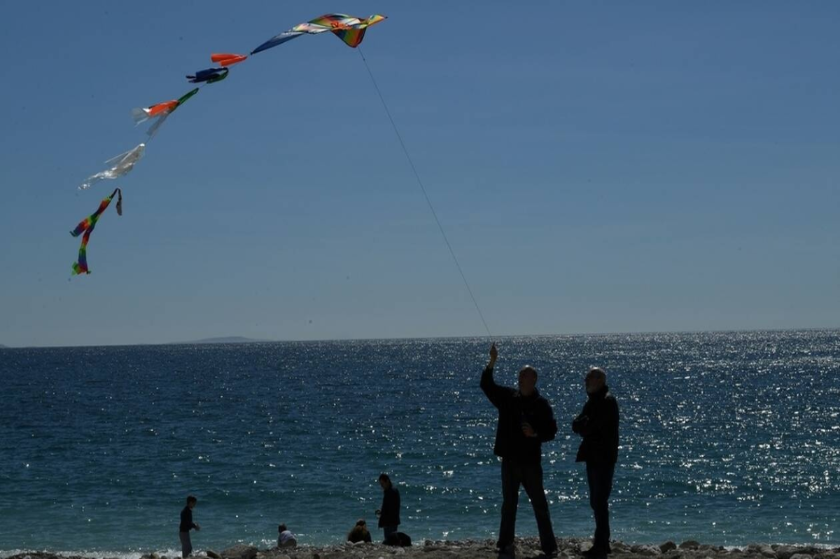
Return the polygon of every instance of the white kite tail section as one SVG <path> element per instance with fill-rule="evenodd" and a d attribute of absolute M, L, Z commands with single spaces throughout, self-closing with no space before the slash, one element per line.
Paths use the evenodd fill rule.
<path fill-rule="evenodd" d="M 104 179 L 112 180 L 127 174 L 143 156 L 145 149 L 145 143 L 141 143 L 133 149 L 118 155 L 106 161 L 106 165 L 116 162 L 111 168 L 100 172 L 90 177 L 78 187 L 81 191 L 89 188 L 94 184 Z"/>
<path fill-rule="evenodd" d="M 134 108 L 132 111 L 132 117 L 136 125 L 138 125 L 144 122 L 150 118 L 149 113 L 147 109 L 139 108 Z"/>

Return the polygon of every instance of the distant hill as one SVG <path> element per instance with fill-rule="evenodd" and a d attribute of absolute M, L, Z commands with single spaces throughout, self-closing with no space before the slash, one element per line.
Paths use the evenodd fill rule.
<path fill-rule="evenodd" d="M 2 344 L 0 344 L 0 349 L 5 348 L 6 348 L 8 347 Z"/>
<path fill-rule="evenodd" d="M 232 336 L 230 337 L 224 337 L 208 338 L 187 342 L 180 342 L 178 343 L 197 344 L 232 344 L 255 343 L 267 342 L 268 340 L 255 339 L 237 336 Z"/>

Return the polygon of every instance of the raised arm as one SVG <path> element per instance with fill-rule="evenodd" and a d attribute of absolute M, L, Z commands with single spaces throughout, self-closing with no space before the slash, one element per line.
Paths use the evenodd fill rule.
<path fill-rule="evenodd" d="M 491 346 L 490 353 L 490 359 L 482 374 L 480 384 L 481 388 L 492 404 L 498 408 L 509 400 L 512 396 L 511 390 L 505 387 L 500 386 L 495 383 L 493 376 L 494 367 L 498 356 L 498 352 L 495 343 Z"/>

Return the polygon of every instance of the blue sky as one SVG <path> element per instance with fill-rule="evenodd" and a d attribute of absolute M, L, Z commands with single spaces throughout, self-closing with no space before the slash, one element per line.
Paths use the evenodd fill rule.
<path fill-rule="evenodd" d="M 246 7 L 213 1 L 123 3 L 90 0 L 83 2 L 5 2 L 0 30 L 4 67 L 0 98 L 6 113 L 0 144 L 0 217 L 7 233 L 0 245 L 0 345 L 50 345 L 156 343 L 236 334 L 270 340 L 479 335 L 484 331 L 357 53 L 331 36 L 302 37 L 235 66 L 228 80 L 208 87 L 170 118 L 132 174 L 79 193 L 75 186 L 103 167 L 103 161 L 142 142 L 142 128 L 133 128 L 130 109 L 178 97 L 190 89 L 183 75 L 209 66 L 210 52 L 248 52 L 268 37 L 322 13 L 387 14 L 390 19 L 370 30 L 362 47 L 494 335 L 840 326 L 840 156 L 840 34 L 840 4 L 832 2 L 532 2 L 517 5 L 507 2 L 253 2 Z M 87 251 L 92 275 L 68 279 L 79 243 L 67 233 L 117 185 L 124 189 L 124 217 L 109 209 L 98 225 Z"/>

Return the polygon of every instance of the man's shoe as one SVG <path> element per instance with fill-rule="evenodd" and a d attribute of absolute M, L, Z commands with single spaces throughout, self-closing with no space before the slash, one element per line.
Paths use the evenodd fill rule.
<path fill-rule="evenodd" d="M 582 554 L 585 558 L 590 559 L 606 559 L 607 553 L 608 553 L 607 549 L 594 546 L 588 550 L 583 552 Z"/>

